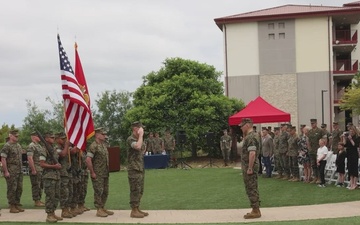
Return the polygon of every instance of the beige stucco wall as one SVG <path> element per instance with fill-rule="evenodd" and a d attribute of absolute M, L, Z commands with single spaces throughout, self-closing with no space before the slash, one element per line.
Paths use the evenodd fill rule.
<path fill-rule="evenodd" d="M 298 126 L 298 118 L 297 111 L 298 113 L 297 104 L 297 81 L 296 74 L 287 74 L 283 75 L 261 75 L 259 79 L 260 87 L 260 96 L 277 108 L 283 111 L 287 112 L 291 114 L 291 123 L 296 126 Z"/>
<path fill-rule="evenodd" d="M 225 47 L 227 52 L 227 63 L 228 69 L 227 73 L 229 77 L 234 76 L 240 76 L 259 75 L 259 55 L 258 32 L 258 27 L 257 22 L 252 22 L 250 23 L 230 24 L 226 25 L 226 36 L 227 38 Z"/>
<path fill-rule="evenodd" d="M 297 19 L 295 20 L 296 54 L 296 71 L 299 73 L 309 72 L 328 71 L 329 67 L 329 53 L 328 36 L 329 38 L 328 29 L 328 17 L 320 17 L 318 18 L 309 18 Z"/>

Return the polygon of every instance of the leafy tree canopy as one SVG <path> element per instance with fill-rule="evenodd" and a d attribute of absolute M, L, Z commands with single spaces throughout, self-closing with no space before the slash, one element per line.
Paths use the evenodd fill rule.
<path fill-rule="evenodd" d="M 345 93 L 341 99 L 340 102 L 340 108 L 343 110 L 352 110 L 352 112 L 360 116 L 360 73 L 359 71 L 354 77 L 350 85 L 346 88 Z"/>
<path fill-rule="evenodd" d="M 159 71 L 150 73 L 143 78 L 143 84 L 134 92 L 134 107 L 127 112 L 126 119 L 129 126 L 131 121 L 140 120 L 146 125 L 146 131 L 163 131 L 168 127 L 174 132 L 181 130 L 185 130 L 188 139 L 193 143 L 195 142 L 208 131 L 216 132 L 217 133 L 223 129 L 228 127 L 228 117 L 245 106 L 241 100 L 230 99 L 224 95 L 223 83 L 219 81 L 221 72 L 216 71 L 214 67 L 203 63 L 179 58 L 169 58 L 165 60 L 164 65 Z"/>

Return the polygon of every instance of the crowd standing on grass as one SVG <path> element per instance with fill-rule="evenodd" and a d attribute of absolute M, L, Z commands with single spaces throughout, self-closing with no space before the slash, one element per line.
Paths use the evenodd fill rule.
<path fill-rule="evenodd" d="M 300 127 L 300 132 L 298 135 L 296 127 L 288 123 L 282 123 L 280 127 L 274 127 L 274 137 L 269 136 L 272 127 L 263 127 L 262 132 L 257 134 L 262 137 L 262 146 L 260 147 L 262 152 L 262 162 L 265 167 L 266 174 L 262 177 L 269 178 L 273 177 L 273 173 L 268 172 L 273 169 L 278 173 L 274 178 L 296 182 L 302 181 L 305 183 L 311 183 L 316 184 L 320 187 L 325 187 L 325 168 L 332 155 L 336 155 L 336 171 L 338 175 L 337 187 L 342 187 L 347 180 L 349 184 L 347 188 L 351 190 L 358 188 L 359 164 L 360 133 L 356 127 L 351 123 L 347 124 L 347 132 L 343 132 L 339 127 L 338 122 L 333 122 L 333 132 L 328 132 L 326 124 L 321 124 L 321 128 L 318 128 L 317 119 L 310 119 L 310 127 L 303 124 Z M 268 161 L 269 147 L 268 141 L 271 140 L 273 145 L 273 151 L 270 156 L 271 160 L 270 166 Z M 299 168 L 301 165 L 303 169 L 303 176 L 300 178 Z M 345 177 L 346 172 L 348 176 Z"/>

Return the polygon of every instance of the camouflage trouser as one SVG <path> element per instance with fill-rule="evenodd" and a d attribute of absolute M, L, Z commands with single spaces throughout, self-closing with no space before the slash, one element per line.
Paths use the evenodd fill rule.
<path fill-rule="evenodd" d="M 317 155 L 315 154 L 309 154 L 311 166 L 313 171 L 313 174 L 314 178 L 319 179 L 319 170 L 317 164 Z"/>
<path fill-rule="evenodd" d="M 94 205 L 97 209 L 102 208 L 104 208 L 105 205 L 108 197 L 109 191 L 109 178 L 107 177 L 97 177 L 96 179 L 92 179 L 92 181 L 94 192 Z"/>
<path fill-rule="evenodd" d="M 78 202 L 78 200 L 80 192 L 80 187 L 81 183 L 80 181 L 80 177 L 73 176 L 72 179 L 72 183 L 71 181 L 72 187 L 72 196 L 70 200 L 70 206 L 71 208 L 75 208 L 77 206 Z"/>
<path fill-rule="evenodd" d="M 229 161 L 230 153 L 231 149 L 230 148 L 228 149 L 222 149 L 222 155 L 225 163 L 228 163 Z"/>
<path fill-rule="evenodd" d="M 19 174 L 10 174 L 10 177 L 6 178 L 7 188 L 7 194 L 8 204 L 12 205 L 19 204 L 20 204 L 20 200 L 23 190 L 23 174 L 21 173 L 17 173 Z"/>
<path fill-rule="evenodd" d="M 30 175 L 30 178 L 32 190 L 32 199 L 35 201 L 37 201 L 41 199 L 43 186 L 42 178 L 42 174 L 40 173 L 35 174 L 37 175 Z"/>
<path fill-rule="evenodd" d="M 299 167 L 298 163 L 297 156 L 289 156 L 289 166 L 291 170 L 291 174 L 295 177 L 297 178 L 301 177 L 299 175 Z"/>
<path fill-rule="evenodd" d="M 278 174 L 282 175 L 283 173 L 283 168 L 281 167 L 280 160 L 280 156 L 281 155 L 277 154 L 275 156 L 274 154 L 274 159 L 275 167 L 278 173 Z"/>
<path fill-rule="evenodd" d="M 248 197 L 250 202 L 250 206 L 253 208 L 259 208 L 260 204 L 258 186 L 258 179 L 257 181 L 258 174 L 257 176 L 257 172 L 255 169 L 252 175 L 248 175 L 247 172 L 248 167 L 244 167 L 242 171 L 243 175 L 243 178 L 245 186 L 246 193 Z"/>
<path fill-rule="evenodd" d="M 143 195 L 144 189 L 144 179 L 145 171 L 128 170 L 128 178 L 130 189 L 130 204 L 131 208 L 139 207 L 142 195 Z"/>
<path fill-rule="evenodd" d="M 45 209 L 46 213 L 53 213 L 56 209 L 58 205 L 59 201 L 60 191 L 60 180 L 48 179 L 43 179 L 44 190 L 45 196 L 46 194 L 45 203 Z"/>
<path fill-rule="evenodd" d="M 87 190 L 88 184 L 89 175 L 82 175 L 81 177 L 80 188 L 78 200 L 78 204 L 83 204 L 85 203 L 85 199 L 87 194 Z"/>
<path fill-rule="evenodd" d="M 70 207 L 70 202 L 72 197 L 71 195 L 70 197 L 70 192 L 72 196 L 72 184 L 72 183 L 69 177 L 65 176 L 61 176 L 60 183 L 60 207 L 63 208 L 61 209 Z"/>
<path fill-rule="evenodd" d="M 285 175 L 290 176 L 289 160 L 288 156 L 286 156 L 286 153 L 280 153 L 280 162 L 282 169 L 285 174 Z"/>

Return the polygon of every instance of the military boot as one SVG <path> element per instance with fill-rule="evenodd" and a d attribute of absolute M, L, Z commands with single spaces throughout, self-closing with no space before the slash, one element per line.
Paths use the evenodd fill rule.
<path fill-rule="evenodd" d="M 84 204 L 78 204 L 78 208 L 82 210 L 80 211 L 86 212 L 84 211 L 88 211 L 91 209 L 87 208 Z"/>
<path fill-rule="evenodd" d="M 246 214 L 245 216 L 244 214 L 244 219 L 250 219 L 259 218 L 261 217 L 261 213 L 258 207 L 254 207 L 251 212 Z"/>
<path fill-rule="evenodd" d="M 18 213 L 21 212 L 17 209 L 16 205 L 10 205 L 10 209 L 9 212 L 12 213 Z"/>
<path fill-rule="evenodd" d="M 77 215 L 77 213 L 76 213 L 72 211 L 71 212 L 71 208 L 67 208 L 68 213 L 73 217 L 76 217 Z"/>
<path fill-rule="evenodd" d="M 140 207 L 137 207 L 138 211 L 145 216 L 148 216 L 150 214 L 139 209 L 139 208 Z"/>
<path fill-rule="evenodd" d="M 96 216 L 99 217 L 107 217 L 108 215 L 105 211 L 104 212 L 102 208 L 98 208 L 97 211 Z"/>
<path fill-rule="evenodd" d="M 53 215 L 59 222 L 59 220 L 63 220 L 63 218 L 58 216 L 54 213 Z"/>
<path fill-rule="evenodd" d="M 112 211 L 106 210 L 108 209 L 103 208 L 102 210 L 108 215 L 114 215 L 114 212 Z"/>
<path fill-rule="evenodd" d="M 79 215 L 80 214 L 78 210 L 76 209 L 78 208 L 72 207 L 70 210 L 71 214 L 77 216 L 75 215 Z"/>
<path fill-rule="evenodd" d="M 130 217 L 135 218 L 144 218 L 144 214 L 140 213 L 137 207 L 133 207 L 135 208 L 132 208 L 132 210 L 130 214 Z"/>
<path fill-rule="evenodd" d="M 35 200 L 37 201 L 34 201 L 34 206 L 37 207 L 43 207 L 46 205 L 44 203 L 39 200 Z"/>
<path fill-rule="evenodd" d="M 67 208 L 62 208 L 62 210 L 61 217 L 66 218 L 72 218 L 73 217 L 72 214 L 71 215 Z"/>
<path fill-rule="evenodd" d="M 54 213 L 48 213 L 47 215 L 46 222 L 50 223 L 54 223 L 58 221 L 54 216 Z"/>
<path fill-rule="evenodd" d="M 16 204 L 15 206 L 18 211 L 20 212 L 24 212 L 25 211 L 20 205 Z"/>

